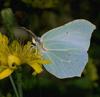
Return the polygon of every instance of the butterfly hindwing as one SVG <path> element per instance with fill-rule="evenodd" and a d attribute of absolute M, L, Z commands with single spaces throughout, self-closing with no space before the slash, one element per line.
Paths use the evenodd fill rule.
<path fill-rule="evenodd" d="M 79 50 L 73 49 L 72 50 L 60 51 L 49 51 L 44 53 L 44 56 L 50 60 L 51 62 L 51 64 L 44 65 L 44 66 L 48 72 L 49 72 L 54 75 L 58 78 L 65 78 L 77 76 L 81 76 L 81 74 L 88 60 L 88 56 L 87 52 L 83 51 L 85 52 Z"/>

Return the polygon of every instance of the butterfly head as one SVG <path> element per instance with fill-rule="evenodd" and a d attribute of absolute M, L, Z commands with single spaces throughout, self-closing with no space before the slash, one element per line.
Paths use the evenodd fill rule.
<path fill-rule="evenodd" d="M 43 43 L 39 37 L 37 38 L 33 38 L 32 36 L 32 44 L 42 50 L 43 52 L 48 50 L 49 49 L 45 48 Z"/>

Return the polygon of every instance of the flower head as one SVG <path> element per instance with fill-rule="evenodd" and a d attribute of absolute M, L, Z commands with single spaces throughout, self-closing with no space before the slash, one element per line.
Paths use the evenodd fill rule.
<path fill-rule="evenodd" d="M 27 64 L 33 68 L 35 72 L 35 74 L 37 73 L 41 73 L 43 71 L 42 66 L 42 64 L 47 64 L 50 62 L 47 60 L 43 59 L 43 58 L 40 52 L 38 51 L 36 54 L 36 49 L 34 48 L 32 48 L 32 46 L 31 42 L 27 42 L 27 44 L 23 45 L 22 45 L 16 40 L 15 40 L 10 43 L 9 43 L 8 39 L 4 34 L 3 36 L 0 32 L 0 79 L 2 79 L 6 77 L 7 77 L 12 74 L 14 70 L 15 70 L 20 66 L 22 65 L 20 64 Z"/>

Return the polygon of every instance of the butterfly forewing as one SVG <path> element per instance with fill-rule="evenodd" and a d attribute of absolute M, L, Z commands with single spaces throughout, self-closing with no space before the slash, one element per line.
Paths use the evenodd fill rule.
<path fill-rule="evenodd" d="M 46 33 L 41 37 L 41 42 L 42 40 L 46 48 L 47 46 L 46 47 L 48 41 L 49 42 L 53 42 L 57 41 L 60 42 L 58 41 L 64 42 L 62 41 L 67 42 L 70 44 L 70 43 L 77 46 L 77 47 L 81 49 L 88 50 L 90 44 L 90 40 L 91 36 L 92 33 L 95 28 L 95 25 L 94 25 L 88 21 L 87 20 L 79 19 L 80 20 L 75 20 L 62 26 L 61 26 L 49 31 Z"/>

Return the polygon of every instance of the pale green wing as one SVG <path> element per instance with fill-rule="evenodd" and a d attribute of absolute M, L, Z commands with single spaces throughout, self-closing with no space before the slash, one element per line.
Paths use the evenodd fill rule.
<path fill-rule="evenodd" d="M 49 72 L 59 78 L 65 78 L 77 76 L 80 76 L 88 60 L 88 56 L 87 52 L 88 48 L 89 48 L 91 35 L 94 29 L 96 28 L 95 25 L 94 25 L 88 21 L 87 20 L 79 19 L 80 20 L 76 20 L 64 25 L 49 31 L 42 36 L 41 39 L 41 40 L 43 43 L 44 48 L 45 48 L 49 49 L 47 51 L 43 51 L 43 56 L 48 59 L 51 60 L 52 63 L 44 66 L 48 72 Z"/>
<path fill-rule="evenodd" d="M 78 48 L 86 50 L 88 50 L 90 43 L 90 41 L 91 35 L 94 29 L 96 28 L 95 25 L 94 25 L 88 21 L 83 19 L 77 19 L 79 20 L 75 20 L 64 25 L 51 30 L 44 34 L 41 38 L 41 40 L 45 46 L 45 47 L 49 48 L 48 45 L 48 43 L 53 42 L 53 43 L 58 42 L 58 43 L 60 42 L 64 43 L 62 42 L 74 45 Z M 60 47 L 56 48 L 59 49 L 59 48 Z"/>
<path fill-rule="evenodd" d="M 66 78 L 78 76 L 78 77 L 82 75 L 81 74 L 83 71 L 85 66 L 88 61 L 88 56 L 87 52 L 78 50 L 79 49 L 70 49 L 72 50 L 60 51 L 49 51 L 44 53 L 44 57 L 50 60 L 51 62 L 51 64 L 44 65 L 45 69 L 52 74 L 58 78 L 63 79 L 61 78 Z"/>

